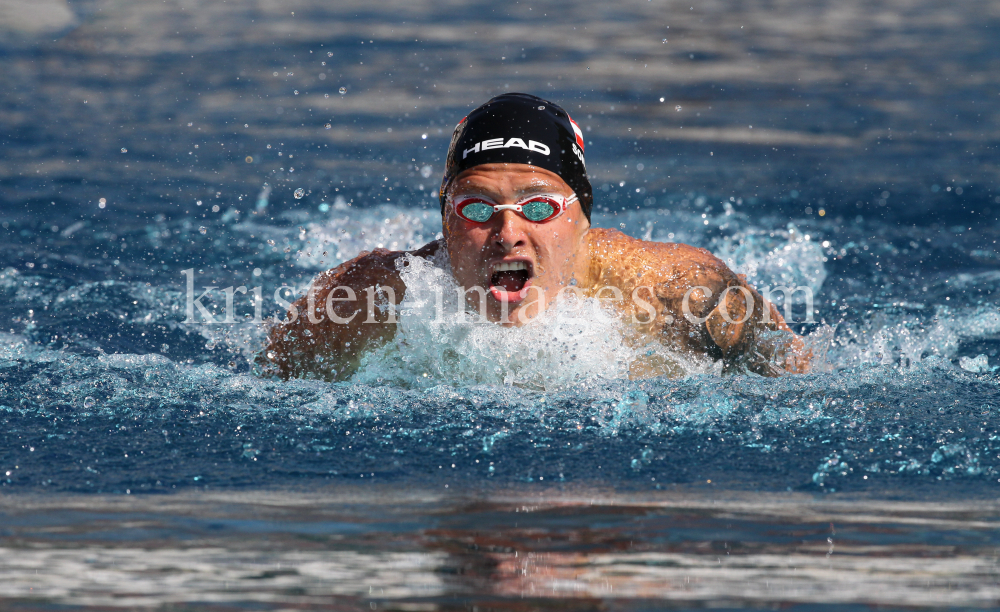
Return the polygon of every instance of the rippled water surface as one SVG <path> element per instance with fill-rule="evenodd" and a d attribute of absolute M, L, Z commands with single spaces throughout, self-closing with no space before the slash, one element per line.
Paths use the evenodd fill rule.
<path fill-rule="evenodd" d="M 996 500 L 1000 490 L 998 172 L 1000 133 L 1000 10 L 991 2 L 669 2 L 517 4 L 506 8 L 483 3 L 140 2 L 46 0 L 0 7 L 0 141 L 0 548 L 0 601 L 5 608 L 86 607 L 433 609 L 802 606 L 998 607 Z M 504 90 L 527 91 L 561 102 L 584 129 L 596 196 L 594 223 L 649 240 L 685 242 L 709 249 L 760 287 L 799 285 L 814 290 L 813 318 L 799 295 L 788 304 L 795 326 L 825 358 L 813 374 L 772 379 L 721 375 L 712 361 L 674 356 L 685 377 L 629 381 L 630 352 L 611 318 L 551 319 L 531 328 L 507 330 L 463 320 L 429 321 L 415 291 L 401 311 L 402 332 L 347 382 L 278 381 L 251 369 L 270 319 L 318 273 L 368 249 L 421 247 L 442 229 L 435 195 L 451 128 L 472 107 Z M 448 283 L 441 269 L 417 261 L 406 280 L 413 287 Z M 189 282 L 214 322 L 185 300 Z"/>

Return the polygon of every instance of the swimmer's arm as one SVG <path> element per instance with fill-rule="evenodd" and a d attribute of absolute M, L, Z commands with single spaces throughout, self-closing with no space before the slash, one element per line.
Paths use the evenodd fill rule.
<path fill-rule="evenodd" d="M 393 313 L 405 294 L 405 287 L 395 264 L 406 252 L 378 249 L 359 256 L 318 276 L 313 282 L 308 292 L 291 306 L 285 321 L 270 329 L 268 347 L 259 355 L 257 361 L 264 371 L 286 379 L 294 377 L 317 378 L 333 381 L 346 379 L 356 371 L 365 352 L 382 345 L 394 336 L 396 329 Z M 432 256 L 440 246 L 436 241 L 411 253 L 423 257 Z"/>
<path fill-rule="evenodd" d="M 737 282 L 730 282 L 727 290 L 724 286 L 719 295 L 720 300 L 715 308 L 706 316 L 705 327 L 709 335 L 722 352 L 726 371 L 738 371 L 744 369 L 766 376 L 777 376 L 788 373 L 803 373 L 809 370 L 812 354 L 805 346 L 802 338 L 791 330 L 773 304 L 764 298 L 739 275 Z"/>
<path fill-rule="evenodd" d="M 710 354 L 723 360 L 724 372 L 733 373 L 746 370 L 767 376 L 804 372 L 808 370 L 812 355 L 804 346 L 802 339 L 791 331 L 775 307 L 746 282 L 745 277 L 736 274 L 707 250 L 686 245 L 645 243 L 642 256 L 650 265 L 647 277 L 652 281 L 664 315 L 671 315 L 659 323 L 664 331 L 672 331 L 674 339 L 690 349 L 708 349 Z"/>

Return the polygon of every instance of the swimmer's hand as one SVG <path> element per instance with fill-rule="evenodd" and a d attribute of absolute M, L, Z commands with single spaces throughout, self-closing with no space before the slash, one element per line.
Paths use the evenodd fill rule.
<path fill-rule="evenodd" d="M 722 352 L 725 364 L 724 371 L 732 372 L 744 369 L 766 376 L 776 376 L 788 373 L 804 373 L 809 370 L 813 357 L 812 351 L 807 349 L 801 337 L 793 333 L 773 304 L 763 299 L 757 291 L 745 283 L 745 277 L 739 275 L 739 284 L 728 291 L 706 318 L 705 326 L 712 340 Z M 748 315 L 747 308 L 748 302 L 753 310 Z"/>

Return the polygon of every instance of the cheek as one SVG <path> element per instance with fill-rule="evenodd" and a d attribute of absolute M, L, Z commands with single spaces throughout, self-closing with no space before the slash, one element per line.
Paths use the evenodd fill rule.
<path fill-rule="evenodd" d="M 482 253 L 486 240 L 485 233 L 476 231 L 468 232 L 459 231 L 450 233 L 447 241 L 449 256 L 452 265 L 453 275 L 463 285 L 468 286 L 470 281 L 476 281 L 475 277 L 482 261 Z"/>
<path fill-rule="evenodd" d="M 551 228 L 544 234 L 537 235 L 533 240 L 537 257 L 541 268 L 539 276 L 555 279 L 560 279 L 574 269 L 574 255 L 579 247 L 578 231 L 575 225 L 562 224 Z"/>

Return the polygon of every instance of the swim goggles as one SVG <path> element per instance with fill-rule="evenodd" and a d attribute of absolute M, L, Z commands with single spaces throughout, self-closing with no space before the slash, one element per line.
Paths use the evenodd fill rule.
<path fill-rule="evenodd" d="M 529 221 L 536 223 L 541 223 L 549 221 L 561 215 L 571 203 L 578 199 L 575 193 L 567 198 L 561 195 L 541 194 L 527 197 L 512 204 L 499 205 L 477 196 L 459 198 L 454 201 L 454 209 L 457 215 L 463 219 L 478 224 L 487 222 L 494 214 L 503 210 L 511 210 Z"/>

